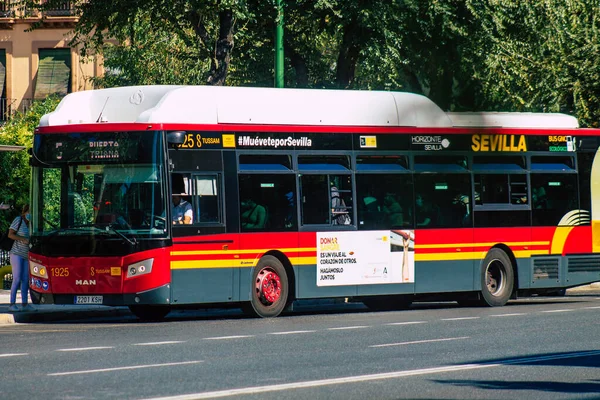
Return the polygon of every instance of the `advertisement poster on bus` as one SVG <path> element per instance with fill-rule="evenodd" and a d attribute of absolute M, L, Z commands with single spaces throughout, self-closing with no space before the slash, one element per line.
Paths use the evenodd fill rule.
<path fill-rule="evenodd" d="M 399 283 L 414 283 L 414 231 L 408 230 L 394 230 L 390 231 L 336 232 L 317 232 L 317 286 L 325 286 L 359 285 Z"/>

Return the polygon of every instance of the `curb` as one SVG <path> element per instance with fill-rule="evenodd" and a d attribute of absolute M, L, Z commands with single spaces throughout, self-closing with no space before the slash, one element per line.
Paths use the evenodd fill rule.
<path fill-rule="evenodd" d="M 6 313 L 4 314 L 0 314 L 0 325 L 12 324 L 16 323 L 13 314 L 10 314 Z"/>

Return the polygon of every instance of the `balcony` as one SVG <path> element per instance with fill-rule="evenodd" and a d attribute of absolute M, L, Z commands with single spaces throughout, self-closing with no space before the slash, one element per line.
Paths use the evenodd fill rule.
<path fill-rule="evenodd" d="M 12 1 L 10 0 L 0 0 L 0 18 L 14 18 L 15 16 L 15 11 L 13 6 L 11 5 Z"/>
<path fill-rule="evenodd" d="M 51 7 L 45 7 L 42 5 L 48 1 L 42 0 L 40 8 L 28 7 L 22 4 L 18 4 L 23 0 L 0 0 L 0 23 L 5 24 L 17 23 L 21 21 L 26 23 L 40 21 L 47 27 L 53 27 L 53 25 L 58 24 L 56 27 L 62 27 L 65 23 L 72 24 L 77 21 L 77 16 L 74 1 L 61 1 L 53 3 Z"/>
<path fill-rule="evenodd" d="M 62 1 L 51 8 L 44 11 L 43 14 L 44 16 L 53 17 L 75 17 L 75 9 L 73 6 L 71 1 Z"/>
<path fill-rule="evenodd" d="M 22 99 L 21 103 L 17 104 L 17 99 L 0 98 L 0 125 L 1 125 L 12 119 L 16 112 L 23 113 L 23 114 L 28 111 L 31 106 L 33 102 L 33 99 L 26 98 Z"/>

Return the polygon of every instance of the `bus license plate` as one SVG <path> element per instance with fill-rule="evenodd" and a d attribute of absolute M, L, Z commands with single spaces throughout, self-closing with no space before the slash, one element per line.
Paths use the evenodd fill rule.
<path fill-rule="evenodd" d="M 102 304 L 103 302 L 103 296 L 76 296 L 75 299 L 75 304 Z"/>

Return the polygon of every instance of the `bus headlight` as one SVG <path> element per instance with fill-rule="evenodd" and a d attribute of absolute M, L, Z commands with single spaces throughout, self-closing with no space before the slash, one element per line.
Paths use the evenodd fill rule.
<path fill-rule="evenodd" d="M 127 278 L 147 274 L 151 272 L 153 263 L 153 258 L 149 259 L 138 262 L 131 264 L 127 268 Z"/>
<path fill-rule="evenodd" d="M 39 277 L 41 278 L 48 279 L 48 275 L 47 268 L 44 266 L 40 264 L 30 261 L 30 274 L 33 276 Z"/>

